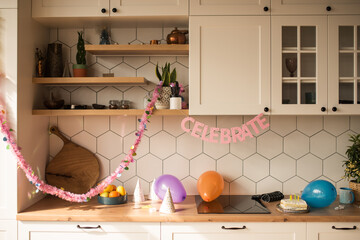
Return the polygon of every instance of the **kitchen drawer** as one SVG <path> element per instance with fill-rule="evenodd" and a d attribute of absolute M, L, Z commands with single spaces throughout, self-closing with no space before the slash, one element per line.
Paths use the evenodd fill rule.
<path fill-rule="evenodd" d="M 132 223 L 126 222 L 122 223 L 108 222 L 104 223 L 88 222 L 37 222 L 19 221 L 19 239 L 24 240 L 70 240 L 74 239 L 79 240 L 112 240 L 116 239 L 127 240 L 136 240 L 140 239 L 145 240 L 160 240 L 160 223 Z"/>
<path fill-rule="evenodd" d="M 321 222 L 312 222 L 307 224 L 307 240 L 338 240 L 342 239 L 343 240 L 347 239 L 356 240 L 360 240 L 360 222 L 327 222 L 325 223 Z"/>

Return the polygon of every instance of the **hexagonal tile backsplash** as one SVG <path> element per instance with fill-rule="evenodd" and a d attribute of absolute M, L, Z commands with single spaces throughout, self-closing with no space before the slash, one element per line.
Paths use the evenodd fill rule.
<path fill-rule="evenodd" d="M 185 116 L 159 116 L 153 118 L 144 137 L 138 148 L 138 154 L 127 172 L 117 179 L 115 184 L 123 184 L 130 194 L 133 190 L 139 177 L 145 194 L 149 192 L 149 187 L 154 178 L 162 174 L 173 174 L 183 182 L 188 194 L 197 194 L 196 187 L 197 178 L 206 170 L 216 170 L 224 176 L 225 182 L 224 194 L 254 194 L 279 190 L 286 194 L 299 193 L 309 181 L 316 179 L 325 179 L 334 183 L 338 189 L 349 184 L 341 178 L 344 171 L 342 165 L 350 133 L 360 133 L 359 117 L 353 116 L 324 117 L 320 116 L 276 116 L 268 118 L 270 128 L 241 143 L 223 145 L 206 143 L 192 137 L 180 129 L 180 122 Z M 76 116 L 72 117 L 50 117 L 50 123 L 57 124 L 60 130 L 70 139 L 97 154 L 101 168 L 101 180 L 112 173 L 125 155 L 135 139 L 135 132 L 138 122 L 136 116 L 85 116 L 87 117 Z M 100 75 L 104 72 L 114 72 L 116 76 L 144 76 L 155 83 L 154 68 L 156 63 L 163 64 L 166 60 L 179 70 L 179 80 L 188 88 L 188 57 L 115 57 L 107 58 L 93 57 L 88 53 L 88 61 L 94 75 Z M 143 106 L 143 97 L 153 89 L 154 84 L 144 87 L 56 87 L 55 93 L 63 97 L 68 104 L 107 104 L 110 99 L 131 99 L 137 107 Z M 163 39 L 171 29 L 112 29 L 112 41 L 120 44 L 146 42 L 151 39 Z M 73 63 L 76 45 L 77 29 L 64 30 L 52 29 L 51 40 L 63 43 L 64 55 Z M 211 126 L 222 127 L 239 126 L 253 116 L 194 116 L 194 118 Z M 54 136 L 50 136 L 50 159 L 62 148 L 62 142 Z M 83 29 L 85 33 L 85 41 L 97 45 L 98 37 L 93 29 Z"/>

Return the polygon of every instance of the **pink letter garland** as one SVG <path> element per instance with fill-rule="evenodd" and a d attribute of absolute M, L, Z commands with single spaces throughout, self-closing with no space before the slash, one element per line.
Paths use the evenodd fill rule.
<path fill-rule="evenodd" d="M 47 184 L 44 181 L 40 180 L 38 176 L 34 174 L 34 171 L 21 154 L 20 149 L 17 145 L 16 142 L 11 133 L 13 130 L 9 128 L 9 126 L 5 118 L 5 111 L 1 109 L 0 117 L 1 127 L 1 131 L 5 136 L 2 141 L 8 141 L 7 149 L 11 149 L 15 156 L 16 154 L 18 167 L 23 170 L 30 183 L 35 185 L 37 189 L 45 193 L 50 194 L 71 202 L 87 202 L 91 198 L 97 195 L 102 192 L 104 188 L 115 180 L 115 178 L 120 177 L 124 169 L 127 170 L 130 163 L 134 161 L 133 156 L 136 156 L 136 151 L 139 144 L 143 135 L 143 133 L 146 129 L 146 124 L 148 123 L 154 109 L 154 105 L 159 96 L 159 92 L 162 87 L 162 82 L 158 82 L 160 83 L 155 87 L 152 98 L 149 102 L 143 114 L 141 119 L 139 119 L 140 122 L 138 131 L 136 133 L 137 137 L 134 144 L 129 151 L 116 170 L 99 184 L 95 187 L 90 189 L 87 193 L 81 194 L 75 194 L 58 188 Z"/>

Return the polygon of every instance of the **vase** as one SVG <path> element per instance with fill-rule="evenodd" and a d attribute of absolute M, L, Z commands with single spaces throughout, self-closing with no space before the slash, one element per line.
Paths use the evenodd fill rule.
<path fill-rule="evenodd" d="M 169 109 L 170 105 L 171 87 L 162 87 L 159 94 L 159 98 L 155 103 L 156 110 L 157 109 Z"/>
<path fill-rule="evenodd" d="M 46 60 L 47 64 L 46 69 L 46 76 L 49 77 L 62 77 L 63 71 L 64 70 L 63 66 L 62 49 L 62 44 L 58 43 L 50 43 L 52 44 L 48 44 L 47 54 L 47 58 Z"/>
<path fill-rule="evenodd" d="M 350 181 L 349 183 L 349 187 L 352 189 L 355 196 L 355 200 L 356 202 L 360 202 L 360 183 L 358 183 L 355 181 Z"/>

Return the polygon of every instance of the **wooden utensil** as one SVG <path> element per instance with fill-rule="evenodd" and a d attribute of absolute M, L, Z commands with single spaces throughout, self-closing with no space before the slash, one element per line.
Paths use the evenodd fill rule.
<path fill-rule="evenodd" d="M 60 151 L 47 166 L 45 172 L 46 179 L 48 183 L 59 188 L 63 188 L 67 191 L 75 193 L 86 193 L 89 189 L 95 185 L 99 176 L 99 165 L 98 160 L 94 154 L 88 150 L 70 141 L 61 134 L 56 126 L 52 126 L 49 131 L 56 135 L 64 142 L 64 146 Z"/>

